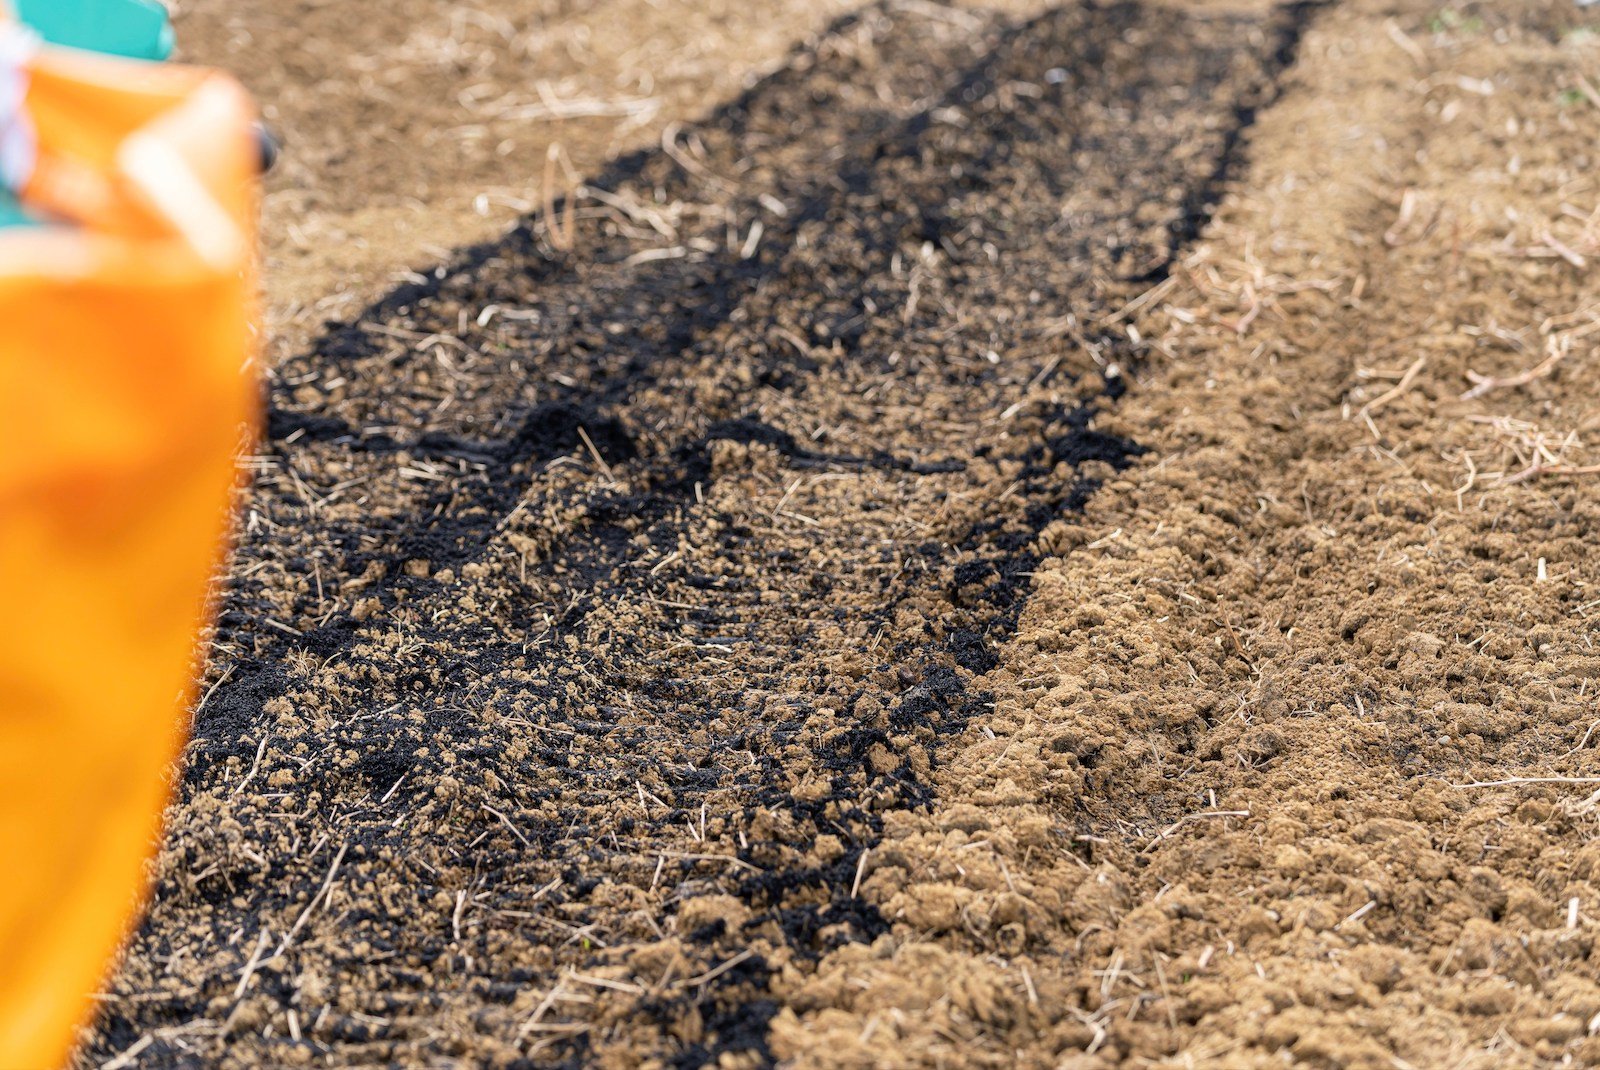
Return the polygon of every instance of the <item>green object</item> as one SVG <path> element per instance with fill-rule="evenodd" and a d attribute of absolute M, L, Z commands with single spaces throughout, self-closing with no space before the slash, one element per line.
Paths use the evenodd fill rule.
<path fill-rule="evenodd" d="M 153 0 L 11 0 L 20 22 L 29 26 L 50 44 L 89 50 L 112 55 L 152 61 L 165 60 L 172 52 L 174 41 L 173 30 L 165 7 Z"/>

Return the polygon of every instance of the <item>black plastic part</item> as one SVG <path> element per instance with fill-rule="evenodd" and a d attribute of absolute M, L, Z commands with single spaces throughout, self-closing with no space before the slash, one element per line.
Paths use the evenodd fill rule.
<path fill-rule="evenodd" d="M 257 122 L 254 126 L 260 159 L 260 167 L 261 173 L 265 174 L 271 171 L 275 165 L 280 155 L 280 145 L 277 139 L 270 129 L 263 123 Z"/>

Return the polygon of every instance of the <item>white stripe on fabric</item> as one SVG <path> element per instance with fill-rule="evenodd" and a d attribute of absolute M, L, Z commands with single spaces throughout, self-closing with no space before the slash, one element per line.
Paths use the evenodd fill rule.
<path fill-rule="evenodd" d="M 23 109 L 28 83 L 28 64 L 38 49 L 39 37 L 21 24 L 0 23 L 0 185 L 14 191 L 20 189 L 32 175 L 36 160 L 37 144 L 32 125 Z"/>

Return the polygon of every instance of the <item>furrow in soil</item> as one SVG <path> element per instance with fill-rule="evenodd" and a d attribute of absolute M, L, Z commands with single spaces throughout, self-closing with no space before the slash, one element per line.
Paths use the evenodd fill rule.
<path fill-rule="evenodd" d="M 1142 452 L 1095 421 L 1121 395 L 1134 343 L 1125 312 L 1198 230 L 1292 48 L 1305 9 L 1197 12 L 1121 2 L 1067 6 L 1025 23 L 929 5 L 874 7 L 842 22 L 739 101 L 585 183 L 509 236 L 394 294 L 281 370 L 209 681 L 152 908 L 113 990 L 94 1050 L 109 1055 L 149 1032 L 148 1063 L 177 1065 L 202 1050 L 223 1063 L 450 1061 L 514 1065 L 765 1065 L 784 996 L 830 952 L 878 939 L 892 924 L 858 889 L 886 815 L 927 806 L 942 744 L 994 707 L 980 680 L 1015 626 L 1036 566 L 1100 483 Z"/>

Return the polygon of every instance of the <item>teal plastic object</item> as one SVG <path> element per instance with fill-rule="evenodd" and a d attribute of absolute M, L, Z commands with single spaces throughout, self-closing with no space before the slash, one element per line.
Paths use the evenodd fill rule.
<path fill-rule="evenodd" d="M 54 45 L 84 49 L 117 56 L 154 61 L 166 60 L 173 50 L 174 36 L 167 9 L 153 0 L 11 0 L 11 4 L 20 21 L 29 26 L 46 41 Z"/>
<path fill-rule="evenodd" d="M 27 224 L 33 222 L 22 210 L 20 206 L 10 194 L 4 190 L 0 188 L 0 229 L 12 226 Z"/>

